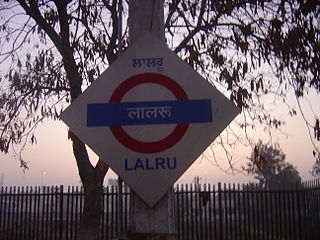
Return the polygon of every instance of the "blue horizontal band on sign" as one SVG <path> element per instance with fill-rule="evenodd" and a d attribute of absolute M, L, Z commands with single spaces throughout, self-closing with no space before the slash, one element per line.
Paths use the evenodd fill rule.
<path fill-rule="evenodd" d="M 90 127 L 111 126 L 142 125 L 165 124 L 194 123 L 199 123 L 212 122 L 211 100 L 209 98 L 204 100 L 186 100 L 164 101 L 136 102 L 106 103 L 93 103 L 87 105 L 87 126 Z"/>

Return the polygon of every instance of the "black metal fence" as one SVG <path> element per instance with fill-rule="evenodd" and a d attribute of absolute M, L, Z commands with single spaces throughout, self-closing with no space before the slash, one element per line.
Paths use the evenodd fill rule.
<path fill-rule="evenodd" d="M 302 185 L 292 190 L 272 191 L 262 189 L 247 185 L 205 185 L 180 185 L 175 187 L 175 204 L 177 233 L 178 239 L 185 240 L 233 239 L 246 240 L 266 239 L 275 240 L 286 239 L 290 240 L 315 239 L 320 239 L 320 181 L 316 180 Z M 81 211 L 83 204 L 83 196 L 82 189 L 77 187 L 61 187 L 2 187 L 0 194 L 0 240 L 46 239 L 77 239 L 77 230 L 81 217 Z M 126 232 L 129 228 L 129 202 L 130 196 L 129 189 L 125 187 L 120 195 L 117 187 L 108 187 L 104 189 L 103 200 L 103 210 L 101 225 L 100 239 L 112 239 L 120 232 Z"/>
<path fill-rule="evenodd" d="M 266 190 L 252 186 L 218 184 L 217 188 L 211 185 L 197 186 L 178 186 L 176 193 L 176 212 L 178 239 L 185 240 L 193 239 L 200 240 L 207 240 L 211 239 L 218 240 L 230 239 L 241 240 L 258 240 L 262 239 L 269 240 L 305 240 L 303 239 L 313 240 L 320 239 L 320 194 L 319 181 L 313 181 L 291 190 L 281 190 L 276 191 Z"/>

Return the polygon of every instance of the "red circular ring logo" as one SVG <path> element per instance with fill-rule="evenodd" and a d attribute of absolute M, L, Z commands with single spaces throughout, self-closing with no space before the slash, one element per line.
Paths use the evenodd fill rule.
<path fill-rule="evenodd" d="M 168 149 L 176 144 L 184 135 L 188 128 L 189 124 L 187 123 L 179 123 L 171 133 L 166 137 L 158 141 L 150 142 L 145 142 L 137 140 L 128 135 L 121 126 L 110 126 L 111 131 L 115 138 L 124 146 L 133 151 L 143 153 L 155 153 L 163 151 Z M 170 78 L 166 76 L 156 73 L 143 73 L 131 77 L 126 80 L 119 85 L 115 90 L 110 98 L 109 103 L 116 103 L 121 102 L 122 99 L 129 90 L 141 84 L 149 83 L 158 84 L 166 88 L 175 96 L 177 100 L 189 100 L 185 92 L 180 85 Z"/>

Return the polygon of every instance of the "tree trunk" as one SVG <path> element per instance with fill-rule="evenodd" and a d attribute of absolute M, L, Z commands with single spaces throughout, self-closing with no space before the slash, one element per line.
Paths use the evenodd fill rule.
<path fill-rule="evenodd" d="M 102 205 L 103 183 L 104 178 L 108 170 L 108 167 L 105 162 L 100 159 L 95 167 L 93 167 L 89 160 L 89 157 L 84 143 L 76 136 L 71 132 L 69 132 L 69 136 L 73 142 L 73 150 L 76 160 L 79 172 L 80 177 L 83 185 L 84 193 L 84 206 L 81 221 L 78 232 L 78 240 L 93 240 L 98 239 L 98 235 L 100 231 L 101 221 Z"/>
<path fill-rule="evenodd" d="M 78 239 L 81 240 L 97 239 L 98 236 L 101 229 L 101 214 L 103 210 L 102 207 L 102 202 L 103 186 L 102 188 L 103 179 L 98 179 L 94 177 L 84 185 L 84 206 L 82 218 L 79 229 L 78 234 Z"/>
<path fill-rule="evenodd" d="M 103 180 L 108 170 L 108 167 L 100 158 L 96 166 L 93 166 L 90 161 L 85 145 L 79 138 L 70 131 L 68 137 L 73 141 L 73 151 L 77 164 L 84 191 L 84 208 L 78 234 L 78 239 L 83 239 L 88 240 L 93 239 L 97 239 L 100 227 L 103 185 Z M 53 43 L 60 54 L 61 54 L 63 63 L 70 89 L 71 101 L 75 100 L 81 93 L 82 79 L 78 66 L 75 61 L 73 49 L 70 42 L 69 16 L 67 10 L 67 5 L 72 1 L 66 0 L 53 1 L 56 6 L 58 14 L 60 31 L 59 34 L 54 28 L 42 15 L 40 10 L 39 3 L 35 0 L 24 1 L 22 0 L 18 0 L 21 7 L 25 10 L 26 14 L 33 18 L 40 28 L 44 30 Z M 108 56 L 108 60 L 112 59 L 113 55 L 109 53 Z M 116 39 L 113 37 L 112 43 L 115 43 Z M 116 30 L 112 36 L 116 35 Z M 118 23 L 115 21 L 114 26 Z M 116 9 L 114 5 L 112 9 Z"/>

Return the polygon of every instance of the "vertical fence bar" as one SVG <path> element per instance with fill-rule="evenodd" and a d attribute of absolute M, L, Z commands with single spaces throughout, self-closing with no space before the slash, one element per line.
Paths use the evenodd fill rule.
<path fill-rule="evenodd" d="M 2 220 L 3 232 L 2 230 L 3 239 L 6 239 L 7 229 L 7 218 L 8 200 L 7 200 L 9 192 L 8 194 L 8 187 L 6 186 L 4 190 L 3 203 L 3 222 Z"/>
<path fill-rule="evenodd" d="M 306 201 L 307 210 L 306 214 L 308 230 L 308 236 L 307 234 L 308 239 L 313 239 L 312 231 L 313 227 L 313 219 L 312 202 L 312 183 L 310 182 L 306 196 Z"/>
<path fill-rule="evenodd" d="M 102 195 L 102 201 L 101 199 L 102 206 L 101 221 L 100 239 L 105 239 L 105 212 L 105 188 L 103 188 Z"/>
<path fill-rule="evenodd" d="M 37 203 L 36 199 L 37 193 L 37 186 L 35 186 L 32 192 L 31 196 L 31 200 L 32 204 L 31 203 L 32 213 L 31 211 L 30 215 L 32 219 L 31 221 L 32 229 L 32 238 L 33 240 L 36 239 L 36 229 L 37 225 L 36 223 L 37 209 Z M 33 215 L 33 219 L 32 217 Z"/>
<path fill-rule="evenodd" d="M 14 239 L 19 239 L 19 233 L 21 230 L 19 222 L 20 218 L 19 219 L 20 209 L 20 187 L 17 188 L 16 203 L 16 215 L 15 219 L 16 217 L 15 228 L 16 229 L 15 232 L 13 240 Z M 0 233 L 1 231 L 1 223 L 0 224 Z M 1 202 L 0 204 L 0 209 L 1 207 Z M 1 233 L 0 235 L 0 240 L 1 238 Z M 1 209 L 0 211 L 1 212 Z M 0 217 L 1 219 L 1 216 Z M 0 214 L 1 215 L 1 213 Z M 1 222 L 1 220 L 0 221 Z"/>
<path fill-rule="evenodd" d="M 117 233 L 118 235 L 123 233 L 123 184 L 122 184 L 123 182 L 121 178 L 119 176 L 117 181 L 118 185 L 118 190 L 117 195 L 118 199 L 117 202 L 118 202 L 117 206 L 118 212 L 118 216 L 117 220 L 118 224 L 117 227 L 118 233 Z M 119 2 L 121 2 L 120 0 Z"/>
<path fill-rule="evenodd" d="M 36 200 L 37 204 L 35 205 L 37 206 L 36 211 L 37 211 L 36 218 L 37 219 L 36 222 L 36 240 L 39 240 L 40 238 L 40 228 L 41 230 L 40 221 L 40 213 L 41 197 L 41 187 L 39 186 L 37 187 Z"/>
<path fill-rule="evenodd" d="M 232 191 L 230 183 L 228 185 L 228 202 L 229 218 L 229 225 L 230 231 L 229 229 L 230 235 L 229 233 L 230 239 L 231 239 L 235 238 L 233 236 L 234 229 L 233 231 L 233 216 L 234 214 L 232 205 L 233 191 Z"/>
<path fill-rule="evenodd" d="M 285 227 L 284 229 L 285 225 L 285 206 L 283 200 L 284 193 L 285 192 L 279 191 L 279 205 L 280 219 L 279 217 L 280 223 L 279 222 L 280 230 L 280 237 L 281 239 L 285 239 Z"/>
<path fill-rule="evenodd" d="M 183 229 L 181 232 L 181 225 L 180 227 L 181 222 L 180 221 L 180 216 L 181 218 L 182 214 L 180 214 L 180 207 L 184 208 L 183 207 L 183 202 L 181 205 L 180 201 L 180 197 L 181 191 L 179 187 L 179 185 L 177 185 L 176 188 L 175 200 L 176 206 L 175 211 L 176 209 L 176 221 L 177 235 L 178 239 L 183 239 Z"/>
<path fill-rule="evenodd" d="M 30 239 L 34 240 L 34 234 L 33 236 L 34 231 L 33 216 L 33 205 L 34 207 L 33 203 L 34 203 L 33 199 L 34 195 L 34 191 L 35 187 L 30 187 L 30 192 L 28 196 L 29 198 L 29 210 L 28 217 L 29 229 L 29 233 Z"/>
<path fill-rule="evenodd" d="M 31 200 L 32 204 L 31 203 L 32 213 L 31 211 L 30 215 L 32 219 L 31 221 L 32 229 L 32 238 L 33 240 L 36 239 L 36 229 L 37 223 L 36 225 L 37 208 L 37 203 L 36 199 L 37 193 L 37 186 L 35 186 L 32 192 L 31 196 Z"/>
<path fill-rule="evenodd" d="M 302 209 L 301 204 L 302 206 L 301 199 L 301 195 L 299 190 L 297 187 L 297 206 L 298 212 L 297 210 L 298 214 L 298 239 L 302 239 L 302 233 L 303 235 L 302 226 Z"/>
<path fill-rule="evenodd" d="M 46 207 L 45 212 L 45 239 L 49 239 L 49 223 L 50 219 L 49 214 L 50 210 L 49 206 L 50 208 L 50 189 L 51 188 L 47 187 L 45 188 L 44 189 L 44 203 Z"/>
<path fill-rule="evenodd" d="M 75 203 L 74 205 L 75 197 L 75 190 L 74 186 L 72 186 L 71 191 L 71 203 L 70 216 L 71 220 L 70 227 L 71 225 L 70 232 L 70 239 L 74 239 L 74 236 L 76 236 L 75 230 L 74 229 L 75 224 L 74 209 Z"/>
<path fill-rule="evenodd" d="M 308 239 L 309 239 L 309 211 L 307 199 L 308 190 L 306 191 L 302 191 L 302 220 L 304 233 L 303 236 Z M 306 188 L 310 187 L 309 186 L 308 182 Z"/>
<path fill-rule="evenodd" d="M 194 212 L 195 210 L 194 218 L 195 216 L 194 220 L 194 224 L 195 238 L 197 240 L 199 240 L 199 233 L 198 229 L 199 223 L 198 218 L 199 214 L 198 207 L 198 191 L 196 183 L 194 185 L 194 196 L 193 194 L 194 200 Z"/>
<path fill-rule="evenodd" d="M 317 182 L 315 182 L 315 190 L 314 188 L 315 194 L 315 213 L 317 213 L 317 215 L 315 217 L 315 238 L 318 239 L 320 238 L 319 231 L 316 230 L 318 225 L 320 225 L 319 212 L 320 211 L 319 206 L 319 190 Z"/>
<path fill-rule="evenodd" d="M 317 199 L 317 186 L 315 180 L 313 183 L 313 206 L 314 222 L 314 239 L 319 239 L 318 233 L 317 226 L 319 226 L 318 215 L 319 215 L 318 213 L 319 211 Z"/>
<path fill-rule="evenodd" d="M 289 222 L 290 220 L 288 216 L 289 215 L 288 212 L 289 203 L 287 201 L 287 197 L 288 191 L 284 191 L 283 194 L 282 202 L 283 202 L 284 209 L 283 213 L 284 217 L 284 235 L 285 239 L 286 239 L 291 240 L 292 238 L 290 239 L 289 236 L 289 230 L 288 232 L 289 226 Z"/>
<path fill-rule="evenodd" d="M 110 212 L 109 207 L 109 196 L 110 198 L 109 185 L 106 190 L 107 190 L 106 199 L 106 236 L 108 240 L 109 238 L 110 231 L 109 226 L 109 210 Z"/>
<path fill-rule="evenodd" d="M 268 191 L 266 189 L 265 192 L 264 199 L 265 201 L 265 212 L 266 216 L 265 221 L 266 219 L 266 228 L 265 226 L 266 233 L 266 239 L 270 239 L 271 233 L 270 235 L 271 231 L 271 229 L 270 231 L 271 227 L 270 224 L 272 220 L 271 220 L 272 218 L 270 216 L 271 213 L 270 212 L 271 208 L 270 210 L 270 195 Z"/>
<path fill-rule="evenodd" d="M 195 224 L 196 220 L 195 220 L 196 218 L 194 202 L 195 202 L 194 195 L 194 187 L 191 183 L 190 186 L 190 191 L 191 189 L 190 196 L 190 200 L 191 216 L 191 232 L 192 238 L 190 239 L 195 240 L 197 236 L 196 237 L 195 230 Z"/>
<path fill-rule="evenodd" d="M 180 234 L 182 240 L 185 239 L 190 239 L 190 228 L 189 230 L 190 224 L 190 214 L 189 216 L 190 208 L 190 202 L 188 201 L 189 197 L 188 188 L 188 184 L 185 184 L 183 190 L 183 194 L 184 202 L 181 204 L 185 205 L 184 210 L 186 214 L 186 225 L 184 229 L 182 234 Z M 183 220 L 183 217 L 182 218 Z"/>
<path fill-rule="evenodd" d="M 25 192 L 24 197 L 25 195 L 24 208 L 24 212 L 23 216 L 24 215 L 23 219 L 24 223 L 24 235 L 22 235 L 26 238 L 24 239 L 29 239 L 28 224 L 27 218 L 28 210 L 28 195 L 29 189 L 27 185 Z"/>
<path fill-rule="evenodd" d="M 252 193 L 249 189 L 247 189 L 246 194 L 246 202 L 247 218 L 247 239 L 250 240 L 251 238 L 251 210 L 250 201 L 250 197 Z"/>
<path fill-rule="evenodd" d="M 25 239 L 29 239 L 28 224 L 27 218 L 28 214 L 28 197 L 29 189 L 28 185 L 25 189 L 24 196 L 24 200 L 23 205 L 24 203 L 23 210 L 23 216 L 22 220 L 24 223 L 24 234 L 22 235 L 24 238 Z"/>
<path fill-rule="evenodd" d="M 40 239 L 44 239 L 45 222 L 45 208 L 46 204 L 45 199 L 46 201 L 45 194 L 45 188 L 43 185 L 41 188 L 41 197 L 42 199 L 41 203 L 42 201 L 41 220 L 40 237 Z"/>
<path fill-rule="evenodd" d="M 275 234 L 275 220 L 273 219 L 277 218 L 275 216 L 275 210 L 274 212 L 275 204 L 275 192 L 273 191 L 268 192 L 270 193 L 270 218 L 271 234 L 271 239 L 274 240 Z"/>
<path fill-rule="evenodd" d="M 59 196 L 58 193 L 58 186 L 56 186 L 54 192 L 54 197 L 55 195 L 54 200 L 54 239 L 57 240 L 58 230 L 58 220 L 59 222 L 58 215 L 58 208 L 59 210 L 58 203 Z"/>
<path fill-rule="evenodd" d="M 318 228 L 320 219 L 319 212 L 320 197 L 319 181 L 306 183 L 304 189 L 273 191 L 261 189 L 252 189 L 248 186 L 240 188 L 239 183 L 237 190 L 235 185 L 224 184 L 224 190 L 219 183 L 217 192 L 214 185 L 211 191 L 211 185 L 193 185 L 177 186 L 175 199 L 177 219 L 178 238 L 182 240 L 197 239 L 230 239 L 234 240 L 265 239 L 271 240 L 278 239 L 298 240 L 303 239 L 319 239 L 319 232 Z M 1 188 L 0 197 L 0 239 L 15 239 L 19 240 L 28 239 L 36 240 L 41 239 L 76 239 L 77 225 L 81 217 L 83 194 L 78 188 L 70 193 L 70 186 L 65 194 L 62 186 L 47 188 L 33 187 L 21 188 L 12 187 Z M 118 208 L 120 199 L 113 186 L 112 192 L 104 191 L 102 203 L 103 211 L 101 222 L 102 228 L 100 239 L 111 239 L 120 231 L 117 227 L 120 223 L 117 216 L 120 212 Z M 129 192 L 123 190 L 123 221 L 126 222 L 128 217 L 128 204 Z"/>
<path fill-rule="evenodd" d="M 298 232 L 297 222 L 296 218 L 297 220 L 297 192 L 295 188 L 292 192 L 291 190 L 291 203 L 292 221 L 291 220 L 292 228 L 292 232 L 293 240 L 297 240 L 298 239 L 297 234 L 298 236 L 297 232 Z"/>
<path fill-rule="evenodd" d="M 181 205 L 179 201 L 179 199 L 180 195 L 179 197 L 181 190 L 180 192 L 179 184 L 177 184 L 175 190 L 175 197 L 174 199 L 175 203 L 175 207 L 176 223 L 175 221 L 176 225 L 177 233 L 177 238 L 180 239 L 182 234 L 181 230 L 180 229 L 180 209 L 178 208 L 182 207 L 179 205 Z"/>
<path fill-rule="evenodd" d="M 261 214 L 262 206 L 261 198 L 262 194 L 262 189 L 258 189 L 257 194 L 255 200 L 256 198 L 256 207 L 257 223 L 257 239 L 259 239 L 263 238 L 262 223 L 261 225 L 262 220 L 261 219 L 263 216 L 262 212 Z"/>
<path fill-rule="evenodd" d="M 55 188 L 55 204 L 54 206 L 55 212 L 54 216 L 55 220 L 54 219 L 55 225 L 54 223 L 55 229 L 54 234 L 55 232 L 55 238 L 53 239 L 58 240 L 59 238 L 59 208 L 60 210 L 59 203 L 60 197 L 59 192 L 59 188 L 57 185 Z"/>
<path fill-rule="evenodd" d="M 24 230 L 23 214 L 24 202 L 24 187 L 21 188 L 21 193 L 20 204 L 19 211 L 20 217 L 19 215 L 20 224 L 19 239 L 22 239 L 23 234 Z"/>
<path fill-rule="evenodd" d="M 69 210 L 70 212 L 70 186 L 68 186 L 67 189 L 67 191 L 65 195 L 66 199 L 66 206 L 65 210 L 66 212 L 65 229 L 65 238 L 68 239 L 69 239 L 69 234 L 70 214 Z"/>
<path fill-rule="evenodd" d="M 9 187 L 9 191 L 7 195 L 8 199 L 7 197 L 6 212 L 7 212 L 6 215 L 7 218 L 6 223 L 6 239 L 9 239 L 10 234 L 12 230 L 10 224 L 12 217 L 12 187 Z"/>
<path fill-rule="evenodd" d="M 3 230 L 5 230 L 3 224 L 4 220 L 3 222 L 3 217 L 5 214 L 3 212 L 5 208 L 4 205 L 4 200 L 3 202 L 4 194 L 4 188 L 2 185 L 0 193 L 0 239 L 2 239 L 5 237 L 3 236 L 5 231 Z"/>
<path fill-rule="evenodd" d="M 179 235 L 182 236 L 181 240 L 185 239 L 189 239 L 189 231 L 190 231 L 188 227 L 189 227 L 189 222 L 190 218 L 189 214 L 190 210 L 189 208 L 188 193 L 188 185 L 186 184 L 187 185 L 182 185 L 183 187 L 183 199 L 182 204 L 184 205 L 184 209 L 182 213 L 182 219 L 184 219 L 184 213 L 185 215 L 185 222 L 184 224 L 183 233 Z M 183 220 L 180 221 L 182 221 L 184 222 Z M 177 215 L 176 217 L 178 217 Z"/>
<path fill-rule="evenodd" d="M 59 194 L 59 240 L 62 240 L 63 238 L 63 217 L 64 213 L 63 215 L 64 207 L 64 194 L 63 185 L 60 185 Z"/>
<path fill-rule="evenodd" d="M 80 205 L 80 201 L 79 198 L 83 197 L 80 195 L 81 189 L 79 190 L 78 186 L 76 186 L 74 195 L 75 197 L 75 201 L 74 218 L 75 218 L 74 221 L 74 235 L 76 240 L 78 237 L 78 223 L 80 222 L 79 219 L 81 219 L 79 209 L 80 208 L 80 212 L 81 210 L 81 208 L 78 206 Z"/>
<path fill-rule="evenodd" d="M 49 233 L 50 239 L 53 239 L 53 227 L 51 226 L 54 226 L 54 215 L 53 217 L 54 212 L 53 209 L 54 205 L 53 207 L 54 199 L 54 188 L 53 186 L 48 190 L 50 191 L 49 194 L 49 200 L 48 198 L 49 206 Z"/>
<path fill-rule="evenodd" d="M 114 195 L 115 201 L 114 205 L 115 219 L 114 217 L 115 225 L 114 223 L 115 227 L 115 232 L 114 236 L 118 235 L 120 233 L 118 232 L 119 226 L 119 221 L 118 223 L 119 217 L 118 217 L 120 210 L 118 209 L 119 203 L 118 205 L 119 199 L 119 193 L 118 195 L 119 190 L 119 186 L 115 187 L 115 197 Z"/>
<path fill-rule="evenodd" d="M 4 192 L 3 190 L 2 204 L 1 207 L 2 205 L 2 229 L 1 234 L 3 239 L 4 238 L 5 240 L 5 235 L 7 231 L 5 230 L 7 230 L 6 223 L 7 213 L 6 215 L 7 211 L 7 206 L 8 208 L 7 204 L 8 200 L 7 202 L 8 191 L 8 187 L 3 188 Z"/>
<path fill-rule="evenodd" d="M 202 196 L 203 190 L 201 185 L 199 183 L 198 188 L 197 198 L 198 204 L 198 222 L 199 236 L 199 240 L 202 240 L 203 238 L 204 233 L 203 226 L 203 213 Z"/>
<path fill-rule="evenodd" d="M 125 183 L 125 195 L 126 193 L 125 202 L 126 209 L 125 214 L 126 214 L 125 217 L 126 215 L 125 219 L 125 223 L 126 229 L 124 230 L 128 231 L 129 229 L 128 218 L 129 220 L 129 208 L 130 198 L 129 200 L 130 196 L 130 191 L 127 185 Z"/>
<path fill-rule="evenodd" d="M 193 203 L 193 188 L 191 183 L 190 186 L 190 208 L 191 212 L 190 216 L 191 224 L 191 238 L 192 240 L 196 239 L 194 237 L 194 218 Z"/>
<path fill-rule="evenodd" d="M 294 202 L 293 195 L 294 197 L 293 193 L 294 189 L 292 189 L 288 192 L 287 196 L 288 208 L 288 219 L 289 219 L 288 223 L 289 239 L 295 240 L 294 230 L 295 226 L 294 221 L 295 220 L 293 210 L 294 209 L 293 204 Z"/>
<path fill-rule="evenodd" d="M 252 191 L 250 195 L 251 195 L 251 201 L 252 217 L 252 221 L 253 235 L 253 239 L 258 239 L 257 236 L 257 232 L 256 215 L 256 208 L 255 204 L 256 202 L 257 190 L 255 189 L 253 190 Z M 254 191 L 256 192 L 253 192 Z"/>
<path fill-rule="evenodd" d="M 247 217 L 248 219 L 246 212 L 247 214 L 246 201 L 246 191 L 244 183 L 242 186 L 242 203 L 241 205 L 243 209 L 244 216 L 243 225 L 244 235 L 244 239 L 247 239 Z"/>
<path fill-rule="evenodd" d="M 320 190 L 318 182 L 317 181 L 316 191 L 317 211 L 316 209 L 317 215 L 316 222 L 316 226 L 319 226 L 320 224 L 320 216 L 319 211 L 320 213 L 320 202 L 319 195 L 320 197 L 319 190 Z M 317 233 L 316 238 L 318 239 L 320 238 L 320 234 L 318 230 L 316 233 Z"/>
<path fill-rule="evenodd" d="M 265 198 L 264 199 L 265 194 L 265 190 L 263 189 L 261 189 L 261 193 L 260 197 L 261 205 L 260 204 L 261 211 L 260 209 L 261 213 L 260 215 L 261 217 L 261 224 L 262 238 L 265 239 L 266 239 L 266 222 L 267 212 Z"/>
<path fill-rule="evenodd" d="M 185 194 L 186 210 L 186 231 L 185 235 L 187 240 L 191 239 L 190 238 L 190 210 L 189 197 L 188 184 L 186 184 L 185 187 Z"/>
<path fill-rule="evenodd" d="M 304 221 L 305 225 L 304 227 L 306 230 L 306 235 L 305 235 L 307 239 L 312 239 L 311 233 L 312 227 L 312 221 L 311 223 L 312 213 L 310 207 L 310 200 L 309 200 L 311 184 L 309 182 L 307 191 L 304 191 Z"/>
<path fill-rule="evenodd" d="M 278 220 L 279 216 L 278 216 L 277 199 L 277 192 L 275 191 L 272 192 L 273 200 L 272 198 L 273 203 L 272 207 L 273 211 L 273 221 L 272 219 L 273 225 L 274 237 L 275 239 L 279 239 L 278 231 L 279 233 L 278 224 Z"/>
<path fill-rule="evenodd" d="M 114 186 L 112 186 L 111 189 L 111 212 L 112 210 L 111 217 L 111 239 L 114 235 L 114 227 L 113 229 L 114 223 L 114 202 L 115 204 L 114 197 Z"/>
<path fill-rule="evenodd" d="M 240 184 L 238 184 L 237 186 L 236 195 L 235 193 L 236 197 L 235 203 L 238 203 L 234 205 L 237 206 L 237 210 L 238 214 L 237 213 L 238 218 L 236 218 L 237 223 L 238 221 L 237 227 L 238 225 L 237 230 L 238 228 L 237 234 L 236 232 L 237 237 L 236 239 L 242 240 L 242 217 L 241 200 L 241 193 Z"/>
<path fill-rule="evenodd" d="M 214 196 L 212 193 L 211 185 L 209 183 L 208 185 L 208 190 L 209 198 L 208 207 L 209 229 L 208 235 L 209 235 L 208 239 L 212 240 L 213 239 L 212 222 L 213 221 L 212 214 L 212 204 Z"/>
<path fill-rule="evenodd" d="M 13 226 L 14 216 L 14 202 L 13 204 L 14 196 L 14 188 L 12 187 L 10 187 L 9 198 L 8 213 L 8 217 L 7 238 L 9 239 L 11 238 L 14 230 Z"/>
<path fill-rule="evenodd" d="M 222 202 L 222 197 L 221 184 L 219 181 L 218 186 L 218 202 L 219 218 L 219 234 L 220 240 L 223 240 L 224 239 L 223 228 L 223 219 Z"/>
<path fill-rule="evenodd" d="M 309 223 L 310 229 L 310 239 L 315 239 L 315 230 L 314 232 L 315 226 L 315 220 L 314 197 L 314 186 L 312 181 L 311 186 L 311 188 L 309 193 L 309 197 L 307 201 L 308 201 L 310 208 L 309 206 L 310 212 L 309 216 L 310 220 L 310 225 Z"/>
<path fill-rule="evenodd" d="M 218 223 L 217 219 L 216 202 L 216 188 L 214 184 L 212 188 L 213 194 L 213 212 L 214 228 L 214 238 L 215 240 L 218 239 L 218 232 L 217 221 Z"/>
<path fill-rule="evenodd" d="M 227 240 L 229 238 L 228 225 L 228 215 L 227 206 L 228 208 L 227 201 L 227 195 L 226 184 L 224 183 L 223 191 L 221 192 L 223 192 L 223 196 L 222 200 L 223 202 L 224 218 L 224 222 L 223 222 L 225 226 L 225 230 L 224 235 Z"/>
<path fill-rule="evenodd" d="M 279 214 L 279 224 L 280 232 L 279 236 L 280 234 L 280 239 L 283 239 L 284 237 L 284 213 L 285 207 L 283 203 L 283 192 L 279 191 L 278 192 L 279 198 L 278 198 Z"/>
<path fill-rule="evenodd" d="M 17 230 L 15 227 L 16 225 L 17 210 L 16 203 L 16 186 L 13 187 L 12 200 L 11 199 L 12 203 L 12 215 L 10 227 L 11 227 L 11 232 L 10 239 L 14 239 L 14 236 Z"/>
<path fill-rule="evenodd" d="M 233 209 L 233 219 L 234 233 L 234 237 L 233 239 L 237 240 L 239 235 L 237 234 L 239 233 L 238 230 L 237 220 L 238 212 L 236 201 L 236 197 L 237 197 L 235 185 L 233 182 L 232 187 L 232 193 Z"/>
<path fill-rule="evenodd" d="M 207 189 L 207 184 L 204 185 L 203 198 L 202 202 L 204 213 L 204 239 L 205 239 L 209 240 L 208 227 L 209 223 L 208 218 L 208 213 L 209 205 L 208 207 L 210 200 L 209 193 Z"/>

